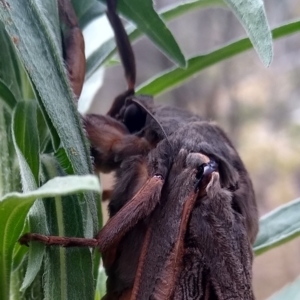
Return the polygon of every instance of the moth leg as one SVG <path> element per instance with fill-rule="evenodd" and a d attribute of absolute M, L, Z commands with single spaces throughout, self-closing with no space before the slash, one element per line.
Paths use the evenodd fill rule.
<path fill-rule="evenodd" d="M 27 245 L 31 241 L 36 241 L 48 245 L 54 245 L 66 247 L 99 247 L 101 252 L 105 252 L 110 247 L 116 243 L 132 228 L 143 218 L 144 218 L 154 209 L 160 198 L 160 194 L 163 184 L 163 180 L 161 176 L 154 176 L 148 180 L 130 201 L 123 206 L 117 214 L 113 216 L 101 230 L 94 239 L 69 237 L 49 236 L 33 233 L 28 233 L 22 236 L 19 240 L 20 244 Z"/>
<path fill-rule="evenodd" d="M 123 124 L 108 116 L 94 115 L 91 114 L 84 117 L 83 119 L 87 135 L 91 143 L 92 149 L 92 153 L 96 170 L 104 172 L 108 172 L 119 167 L 120 163 L 127 157 L 135 155 L 148 153 L 151 147 L 145 138 L 141 138 L 137 136 L 130 134 L 127 129 Z"/>
<path fill-rule="evenodd" d="M 141 220 L 149 215 L 154 209 L 159 201 L 162 188 L 164 181 L 161 175 L 154 175 L 153 177 L 149 178 L 146 182 L 134 196 L 131 200 L 126 203 L 118 212 L 118 213 L 111 217 L 103 228 L 99 232 L 96 237 L 100 251 L 104 252 L 113 245 L 119 242 L 124 235 L 131 229 Z"/>
<path fill-rule="evenodd" d="M 86 66 L 86 62 L 84 50 L 84 41 L 82 33 L 79 27 L 77 18 L 71 3 L 70 0 L 58 0 L 58 6 L 60 18 L 66 28 L 63 32 L 63 49 L 64 59 L 67 67 L 68 75 L 73 91 L 78 99 L 81 93 L 85 75 Z"/>
<path fill-rule="evenodd" d="M 42 243 L 49 246 L 54 246 L 54 245 L 58 246 L 67 247 L 97 247 L 97 240 L 95 239 L 80 238 L 72 237 L 49 236 L 34 233 L 28 233 L 19 238 L 19 244 L 28 246 L 29 241 L 34 241 Z"/>

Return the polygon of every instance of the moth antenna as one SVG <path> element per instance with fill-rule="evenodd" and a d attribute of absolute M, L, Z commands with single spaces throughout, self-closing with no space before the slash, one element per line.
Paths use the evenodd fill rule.
<path fill-rule="evenodd" d="M 128 90 L 133 92 L 134 94 L 134 90 L 136 78 L 136 72 L 135 59 L 133 51 L 127 34 L 125 30 L 121 20 L 116 12 L 117 6 L 117 0 L 107 0 L 107 15 L 110 23 L 114 32 L 117 47 L 122 63 L 125 73 L 126 81 L 127 79 Z"/>
<path fill-rule="evenodd" d="M 154 115 L 141 103 L 134 99 L 130 99 L 130 101 L 135 103 L 136 104 L 146 112 L 157 124 L 161 130 L 170 147 L 172 150 L 173 153 L 174 151 L 173 147 L 169 140 L 167 135 L 163 127 Z"/>

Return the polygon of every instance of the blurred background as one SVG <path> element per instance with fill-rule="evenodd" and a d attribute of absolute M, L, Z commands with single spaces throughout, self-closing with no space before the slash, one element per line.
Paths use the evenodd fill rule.
<path fill-rule="evenodd" d="M 300 100 L 300 33 L 274 41 L 274 57 L 270 68 L 264 67 L 254 50 L 249 51 L 204 70 L 197 76 L 183 85 L 156 98 L 157 102 L 179 106 L 218 122 L 225 130 L 237 148 L 252 178 L 256 194 L 260 216 L 283 204 L 300 197 Z M 236 17 L 228 10 L 218 6 L 190 13 L 168 24 L 186 57 L 208 52 L 246 34 Z M 254 265 L 254 284 L 255 294 L 258 300 L 267 298 L 300 275 L 300 239 L 295 240 L 255 258 Z M 137 86 L 158 73 L 172 66 L 172 62 L 162 55 L 147 38 L 142 38 L 133 45 L 137 63 Z M 98 91 L 90 110 L 95 113 L 106 113 L 116 95 L 126 89 L 123 71 L 120 66 L 106 68 L 103 79 L 103 85 Z M 300 2 L 296 0 L 265 0 L 265 6 L 271 28 L 300 17 Z M 156 0 L 156 9 L 175 3 L 170 0 Z M 102 180 L 104 188 L 112 186 L 112 177 L 104 176 Z"/>

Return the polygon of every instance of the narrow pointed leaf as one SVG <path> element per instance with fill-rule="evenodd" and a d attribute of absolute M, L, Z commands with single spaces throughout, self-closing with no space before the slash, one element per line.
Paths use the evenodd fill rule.
<path fill-rule="evenodd" d="M 152 0 L 146 0 L 142 1 L 138 0 L 124 0 L 118 2 L 118 9 L 122 15 L 131 21 L 152 40 L 152 41 L 167 57 L 178 65 L 182 67 L 186 67 L 186 61 L 184 56 L 181 51 L 181 50 L 172 34 L 163 21 L 154 9 Z"/>
<path fill-rule="evenodd" d="M 32 101 L 33 102 L 18 102 L 13 112 L 11 126 L 12 138 L 19 164 L 22 183 L 22 189 L 27 192 L 36 189 L 39 176 L 39 144 L 38 135 L 36 127 L 36 103 Z M 16 235 L 19 235 L 24 225 L 26 215 L 28 211 L 26 208 L 17 216 L 21 219 L 10 224 L 10 220 L 14 217 L 14 211 L 10 210 L 10 214 L 9 216 L 5 210 L 5 198 L 2 198 L 3 202 L 0 203 L 1 218 L 1 222 L 4 221 L 5 223 L 0 225 L 3 232 L 0 232 L 2 241 L 0 243 L 3 247 L 0 251 L 0 257 L 4 259 L 0 264 L 3 278 L 0 278 L 0 292 L 3 289 L 3 299 L 8 299 L 8 296 L 10 288 L 10 276 L 6 276 L 10 271 L 12 266 L 13 250 L 17 239 Z M 1 288 L 1 283 L 5 285 L 6 288 Z M 18 233 L 14 232 L 18 229 Z"/>
<path fill-rule="evenodd" d="M 20 72 L 18 66 L 17 58 L 10 39 L 4 28 L 4 24 L 0 20 L 0 46 L 1 44 L 0 51 L 0 80 L 4 83 L 16 100 L 20 100 L 21 94 L 20 87 L 21 83 Z M 15 104 L 11 98 L 10 104 Z M 0 8 L 1 10 L 1 5 Z"/>
<path fill-rule="evenodd" d="M 24 191 L 29 191 L 37 188 L 39 180 L 39 170 L 40 166 L 39 149 L 39 138 L 37 128 L 37 116 L 36 105 L 37 105 L 35 101 L 28 102 L 19 102 L 16 107 L 13 114 L 13 120 L 12 124 L 13 138 L 15 149 L 17 153 L 21 172 L 22 184 Z"/>
<path fill-rule="evenodd" d="M 260 221 L 260 229 L 254 247 L 255 254 L 259 255 L 266 251 L 270 249 L 278 246 L 286 242 L 295 238 L 300 235 L 300 199 L 297 199 L 279 207 L 268 214 L 262 217 Z"/>
<path fill-rule="evenodd" d="M 207 54 L 193 57 L 188 60 L 188 65 L 186 69 L 174 68 L 167 70 L 146 82 L 137 88 L 137 93 L 142 94 L 148 94 L 156 96 L 179 85 L 179 84 L 192 78 L 202 70 L 217 63 L 218 62 L 226 59 L 243 52 L 252 48 L 252 44 L 248 38 L 244 38 L 216 50 Z M 277 39 L 290 34 L 300 31 L 300 21 L 296 21 L 291 23 L 280 26 L 272 30 L 273 38 Z"/>
<path fill-rule="evenodd" d="M 14 247 L 22 231 L 24 224 L 26 216 L 30 208 L 33 203 L 34 199 L 30 199 L 29 201 L 20 201 L 17 199 L 10 198 L 13 199 L 8 201 L 3 200 L 0 204 L 1 213 L 0 224 L 0 266 L 0 299 L 9 299 L 9 293 L 10 285 L 9 281 L 12 262 L 12 255 Z"/>
<path fill-rule="evenodd" d="M 34 200 L 38 198 L 52 197 L 77 193 L 77 192 L 90 191 L 100 192 L 100 188 L 99 181 L 96 176 L 92 175 L 70 175 L 72 176 L 57 177 L 50 180 L 42 186 L 36 190 L 25 193 L 21 193 L 15 192 L 6 194 L 0 201 L 7 201 L 11 199 L 17 201 L 13 199 L 22 199 L 30 201 Z"/>
<path fill-rule="evenodd" d="M 17 104 L 14 110 L 13 115 L 12 128 L 13 140 L 19 163 L 22 182 L 22 187 L 23 191 L 28 192 L 36 189 L 39 183 L 40 173 L 40 147 L 37 118 L 37 103 L 34 101 L 22 101 Z M 22 290 L 28 287 L 33 281 L 40 269 L 42 263 L 45 250 L 45 246 L 36 243 L 28 250 L 28 265 L 23 283 L 21 288 Z M 28 217 L 28 223 L 31 231 L 40 233 L 47 234 L 44 207 L 42 201 L 36 201 L 31 208 Z"/>
<path fill-rule="evenodd" d="M 223 1 L 219 0 L 192 0 L 182 3 L 178 4 L 165 8 L 160 12 L 159 11 L 159 16 L 165 21 L 169 21 L 178 17 L 184 14 L 196 9 L 203 8 L 214 5 L 224 6 Z M 114 38 L 112 37 L 104 43 L 89 56 L 87 60 L 86 79 L 88 79 L 99 67 L 105 63 L 117 52 L 116 45 Z M 132 42 L 142 36 L 144 33 L 133 25 L 129 25 L 125 28 L 127 33 L 131 42 Z"/>
<path fill-rule="evenodd" d="M 14 175 L 13 164 L 15 155 L 11 150 L 11 146 L 10 125 L 11 119 L 10 115 L 7 111 L 3 103 L 0 102 L 0 197 L 7 193 L 12 191 L 14 187 L 13 185 L 14 179 Z M 1 99 L 1 92 L 0 97 Z"/>
<path fill-rule="evenodd" d="M 0 226 L 0 299 L 9 299 L 9 286 L 8 282 L 12 260 L 13 249 L 23 229 L 26 216 L 30 208 L 36 199 L 43 198 L 67 195 L 85 191 L 85 190 L 94 191 L 100 191 L 99 180 L 94 176 L 90 175 L 80 176 L 70 176 L 54 178 L 38 189 L 36 190 L 25 193 L 10 193 L 4 196 L 0 201 L 0 212 L 1 210 Z"/>
<path fill-rule="evenodd" d="M 46 299 L 92 299 L 94 290 L 93 285 L 92 263 L 90 250 L 87 248 L 79 249 L 75 249 L 59 247 L 50 247 L 46 249 L 46 254 L 44 264 L 45 270 L 44 283 L 45 295 Z M 83 237 L 88 226 L 86 225 L 85 215 L 76 203 L 81 202 L 80 195 L 70 195 L 68 196 L 57 196 L 51 199 L 45 199 L 44 202 L 48 227 L 50 235 L 67 236 L 72 236 Z M 53 156 L 48 155 L 43 157 L 43 172 L 45 180 L 64 174 L 63 170 L 58 165 Z M 92 225 L 90 223 L 90 231 L 93 235 Z"/>
<path fill-rule="evenodd" d="M 264 8 L 263 0 L 224 0 L 227 4 L 233 11 L 236 15 L 242 24 L 246 31 L 254 47 L 262 61 L 266 66 L 269 66 L 272 60 L 273 54 L 272 42 L 272 38 Z"/>
<path fill-rule="evenodd" d="M 5 107 L 11 111 L 12 111 L 17 102 L 12 92 L 11 91 L 5 83 L 5 82 L 0 79 L 0 101 L 1 101 L 7 106 Z"/>
<path fill-rule="evenodd" d="M 46 246 L 40 243 L 33 243 L 29 249 L 28 250 L 28 260 L 26 272 L 20 289 L 21 292 L 25 291 L 33 282 L 39 272 L 40 272 L 44 257 L 46 249 L 45 250 Z M 31 223 L 34 222 L 34 219 L 32 220 L 34 212 L 38 216 L 43 214 L 45 216 L 44 208 L 43 204 L 41 200 L 37 200 L 33 205 L 30 210 L 30 215 Z M 44 234 L 47 232 L 41 232 L 41 230 L 36 231 L 35 229 L 34 232 L 38 232 L 39 233 Z M 34 225 L 29 227 L 34 228 Z M 46 224 L 41 225 L 44 227 L 45 225 Z"/>
<path fill-rule="evenodd" d="M 55 151 L 57 151 L 61 145 L 60 138 L 57 131 L 52 122 L 48 114 L 41 98 L 34 84 L 33 85 L 33 86 L 35 97 L 38 100 L 39 106 L 40 111 L 43 116 L 44 120 L 47 125 L 50 135 L 50 137 L 52 145 L 52 149 Z M 67 158 L 69 166 L 71 163 L 69 159 Z"/>
<path fill-rule="evenodd" d="M 120 10 L 125 17 L 129 19 L 137 25 L 155 44 L 166 56 L 174 62 L 181 67 L 186 67 L 186 61 L 184 56 L 181 51 L 181 50 L 172 34 L 163 21 L 154 9 L 152 0 L 146 0 L 142 1 L 138 0 L 122 0 L 119 5 Z"/>
<path fill-rule="evenodd" d="M 17 38 L 18 42 L 15 46 L 22 61 L 39 94 L 44 107 L 51 121 L 58 133 L 62 144 L 73 167 L 74 171 L 78 174 L 85 174 L 92 173 L 92 169 L 89 152 L 81 126 L 73 101 L 73 94 L 70 87 L 63 64 L 59 23 L 58 17 L 57 4 L 56 0 L 43 1 L 31 0 L 27 1 L 11 0 L 9 6 L 0 5 L 0 18 L 4 24 L 7 32 L 12 37 Z M 93 220 L 94 230 L 98 229 L 97 210 L 94 197 L 92 193 L 86 193 L 85 198 L 86 202 L 90 209 Z"/>
<path fill-rule="evenodd" d="M 39 144 L 39 134 L 37 130 L 37 109 L 35 101 L 29 102 L 19 102 L 14 110 L 12 127 L 15 147 L 18 155 L 21 172 L 23 187 L 24 191 L 29 191 L 35 189 L 40 179 L 39 171 L 40 167 Z M 29 287 L 39 272 L 41 268 L 45 252 L 45 246 L 34 242 L 29 249 L 28 258 L 28 265 L 23 283 L 21 289 L 24 290 Z M 29 212 L 29 229 L 31 232 L 35 232 L 43 234 L 48 234 L 46 219 L 46 212 L 43 201 L 39 200 L 34 203 Z M 80 212 L 80 207 L 76 201 L 71 201 L 73 202 Z M 79 252 L 85 257 L 84 251 Z M 77 260 L 80 260 L 81 256 L 77 256 Z M 77 219 L 78 223 L 80 224 L 80 218 Z M 44 130 L 43 128 L 39 128 L 39 130 Z M 86 290 L 92 290 L 90 287 Z M 49 272 L 49 267 L 46 272 Z M 45 297 L 50 296 L 46 294 Z"/>
<path fill-rule="evenodd" d="M 39 138 L 40 148 L 40 153 L 43 153 L 47 146 L 50 140 L 50 132 L 48 128 L 47 124 L 42 111 L 41 111 L 40 107 L 37 107 L 37 126 Z"/>

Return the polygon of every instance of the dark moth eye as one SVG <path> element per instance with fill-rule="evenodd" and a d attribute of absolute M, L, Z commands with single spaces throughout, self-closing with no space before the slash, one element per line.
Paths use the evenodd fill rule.
<path fill-rule="evenodd" d="M 204 168 L 207 164 L 204 163 L 197 168 L 196 178 L 197 180 L 201 180 L 203 176 L 204 172 Z"/>
<path fill-rule="evenodd" d="M 196 180 L 194 188 L 194 191 L 197 192 L 200 187 L 202 181 L 204 176 L 205 169 L 207 166 L 208 165 L 204 163 L 198 167 L 197 170 L 196 176 Z"/>
<path fill-rule="evenodd" d="M 134 103 L 130 103 L 126 108 L 124 113 L 123 122 L 128 129 L 130 133 L 134 133 L 139 131 L 145 126 L 146 118 L 146 112 Z"/>

